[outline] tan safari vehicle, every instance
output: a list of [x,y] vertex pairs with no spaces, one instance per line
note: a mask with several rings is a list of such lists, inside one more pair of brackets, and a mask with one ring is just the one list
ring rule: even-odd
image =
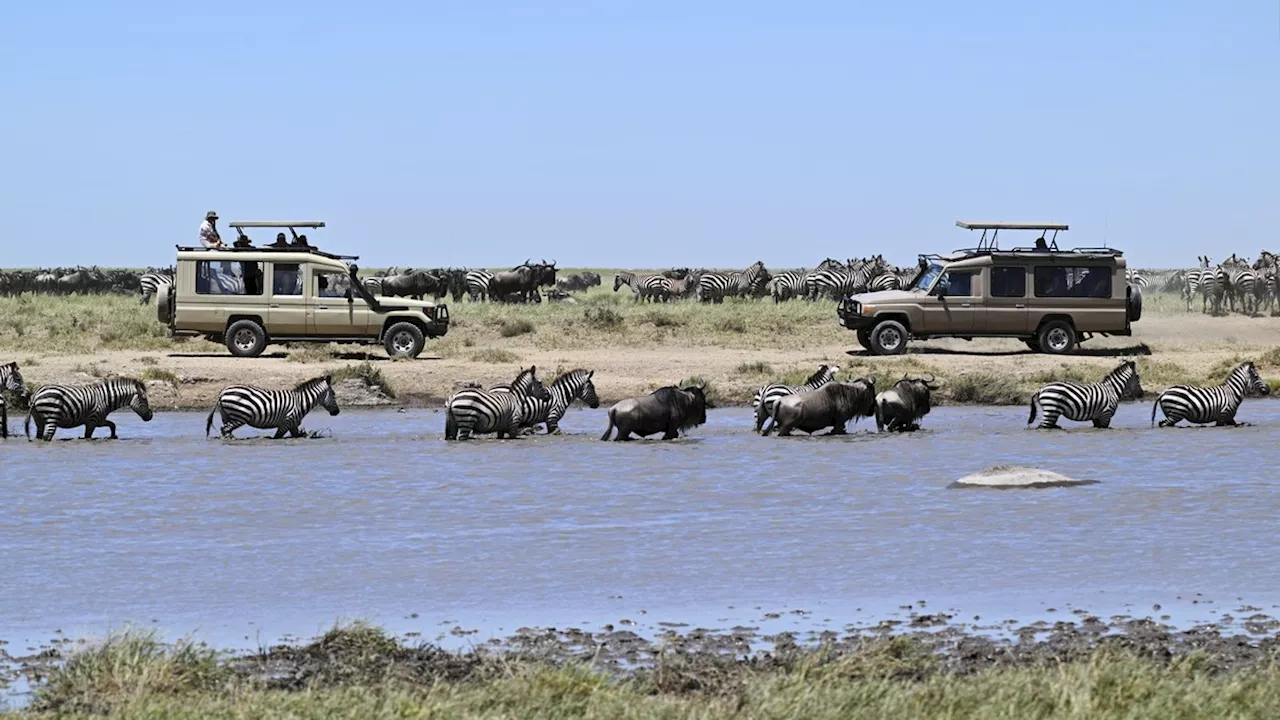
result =
[[[1069,228],[1066,224],[980,223],[959,221],[959,228],[984,231],[978,246],[943,255],[920,256],[920,270],[910,288],[858,294],[842,298],[837,311],[841,325],[856,332],[860,345],[875,355],[891,355],[904,352],[910,339],[1000,337],[1020,339],[1034,351],[1056,354],[1070,354],[1080,342],[1096,336],[1131,335],[1131,324],[1141,318],[1142,300],[1140,288],[1127,284],[1125,260],[1119,250],[1104,248],[1058,249],[1056,234]],[[996,237],[1001,230],[1033,230],[1041,233],[1033,246],[999,250]],[[1052,240],[1044,238],[1052,230]]]
[[175,283],[159,288],[158,318],[175,335],[203,336],[212,341],[223,342],[235,357],[257,357],[269,343],[304,342],[382,344],[390,356],[412,358],[422,353],[426,338],[445,336],[449,327],[449,313],[445,303],[373,297],[358,279],[357,257],[330,254],[311,247],[289,246],[247,247],[246,228],[324,228],[324,222],[232,222],[244,247],[213,249],[178,246]]

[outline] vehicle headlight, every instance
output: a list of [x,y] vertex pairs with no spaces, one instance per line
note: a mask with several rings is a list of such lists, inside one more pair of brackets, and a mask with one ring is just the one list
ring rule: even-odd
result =
[[875,310],[875,305],[863,305],[861,308],[861,314],[867,316],[873,315]]

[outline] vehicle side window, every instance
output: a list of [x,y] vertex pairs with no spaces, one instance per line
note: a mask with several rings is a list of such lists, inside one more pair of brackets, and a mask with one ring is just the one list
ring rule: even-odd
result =
[[263,273],[262,263],[258,262],[204,261],[196,261],[196,293],[203,295],[225,295],[258,296],[262,295],[263,289],[262,277]]
[[273,271],[273,295],[298,296],[302,295],[302,268],[300,264],[294,263],[275,263]]
[[973,295],[973,279],[977,272],[971,271],[957,271],[953,272],[946,272],[939,281],[938,285],[945,288],[947,296],[960,296],[965,297]]
[[313,272],[316,285],[315,295],[319,297],[332,298],[344,298],[347,291],[350,287],[350,283],[346,274],[338,272]]
[[1112,290],[1112,274],[1110,268],[1098,267],[1043,266],[1034,268],[1034,280],[1035,296],[1040,297],[1111,298]]
[[992,267],[991,272],[990,289],[992,297],[1017,298],[1025,297],[1026,291],[1026,267]]

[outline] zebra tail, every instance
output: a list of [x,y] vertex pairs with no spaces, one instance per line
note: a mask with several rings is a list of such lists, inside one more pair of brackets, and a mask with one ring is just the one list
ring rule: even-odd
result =
[[615,414],[613,409],[611,408],[608,413],[609,423],[606,430],[600,439],[603,441],[608,441],[615,427]]
[[456,418],[451,407],[446,410],[445,440],[456,440],[458,435],[458,430]]
[[1035,421],[1037,413],[1037,408],[1038,392],[1033,394],[1030,401],[1030,414],[1027,423],[1029,426]]
[[24,422],[24,433],[29,441],[31,438],[29,429],[32,418],[32,415],[29,409],[29,411]]
[[1162,397],[1163,393],[1157,396],[1152,408],[1151,419],[1151,426],[1154,427],[1157,410],[1160,405],[1160,401]]
[[214,417],[218,412],[220,406],[216,403],[213,409],[212,409],[207,418],[206,423],[206,438],[208,438],[210,433],[213,422]]

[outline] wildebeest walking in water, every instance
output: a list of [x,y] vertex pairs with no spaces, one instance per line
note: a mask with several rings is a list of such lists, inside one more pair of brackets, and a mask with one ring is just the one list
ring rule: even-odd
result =
[[600,440],[609,440],[615,426],[617,430],[615,441],[629,440],[632,434],[645,437],[661,432],[663,440],[678,439],[680,432],[705,424],[707,403],[703,386],[684,387],[668,386],[659,389],[644,397],[627,399],[619,402],[608,410],[609,425]]
[[927,380],[922,378],[905,378],[897,382],[889,389],[876,396],[875,405],[875,414],[878,431],[908,431],[919,430],[919,419],[929,413],[931,408],[931,392],[937,389],[932,375]]
[[773,425],[763,433],[768,436],[775,428],[780,436],[788,436],[795,430],[813,434],[825,428],[831,428],[830,435],[847,434],[846,426],[849,420],[874,415],[875,380],[863,378],[849,382],[830,382],[814,390],[791,395],[781,398],[775,403],[772,413]]

